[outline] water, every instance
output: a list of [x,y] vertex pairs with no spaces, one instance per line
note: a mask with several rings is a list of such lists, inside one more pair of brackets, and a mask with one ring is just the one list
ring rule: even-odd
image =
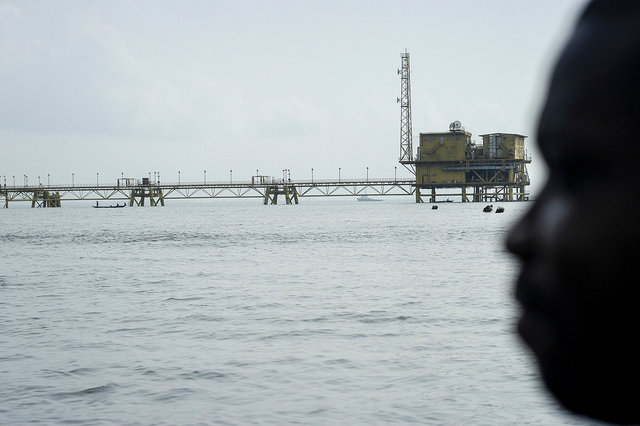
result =
[[259,201],[188,202],[155,208],[95,209],[76,201],[58,209],[11,208],[1,211],[0,340],[0,424],[46,423],[111,424],[410,424],[445,425],[584,424],[584,420],[566,415],[541,390],[530,357],[512,333],[515,313],[510,284],[518,265],[502,250],[505,231],[528,205],[508,202],[505,214],[483,213],[481,204],[444,203],[437,211],[406,198],[359,204],[356,200],[303,199],[300,205],[262,206]]

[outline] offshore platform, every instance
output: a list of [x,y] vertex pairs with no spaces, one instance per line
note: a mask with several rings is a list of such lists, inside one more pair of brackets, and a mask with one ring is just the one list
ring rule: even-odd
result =
[[462,202],[499,201],[524,201],[528,199],[526,188],[530,183],[526,167],[531,161],[525,149],[525,135],[510,133],[495,133],[480,135],[483,143],[477,144],[471,141],[472,134],[466,131],[459,121],[452,122],[446,132],[419,133],[419,145],[414,155],[412,140],[410,72],[409,52],[401,53],[402,67],[397,71],[401,78],[401,97],[397,99],[401,106],[400,162],[415,175],[415,192],[416,202],[423,202],[423,192],[427,191],[430,202],[437,202],[437,197],[460,197]]
[[417,203],[423,203],[425,196],[431,203],[458,198],[463,202],[508,201],[524,201],[528,199],[527,187],[530,183],[526,167],[531,161],[525,150],[525,135],[510,133],[493,133],[482,135],[482,144],[476,144],[471,139],[471,133],[466,131],[458,120],[451,123],[448,131],[419,134],[419,147],[413,153],[412,140],[410,72],[409,52],[401,53],[401,68],[397,70],[401,80],[401,95],[398,99],[401,109],[399,163],[411,172],[411,178],[369,178],[368,166],[366,177],[343,179],[338,168],[338,179],[315,180],[311,168],[311,179],[293,181],[284,169],[282,179],[257,174],[246,181],[235,181],[231,178],[225,182],[206,182],[206,171],[202,182],[181,183],[178,175],[178,182],[160,182],[159,176],[139,179],[121,177],[115,184],[104,184],[84,185],[68,185],[29,185],[25,174],[25,185],[15,185],[15,175],[12,186],[7,186],[4,175],[4,186],[0,185],[0,196],[4,208],[8,208],[10,201],[30,201],[32,207],[61,207],[62,200],[79,200],[99,202],[122,200],[133,206],[155,206],[165,206],[165,200],[219,198],[259,198],[266,204],[277,204],[279,195],[288,204],[298,204],[301,197],[357,196],[359,200],[370,200],[369,196],[401,196],[414,195]]

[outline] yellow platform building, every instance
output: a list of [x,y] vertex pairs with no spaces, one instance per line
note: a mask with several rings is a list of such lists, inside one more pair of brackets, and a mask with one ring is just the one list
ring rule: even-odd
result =
[[[448,132],[421,133],[416,158],[412,163],[415,167],[416,179],[416,201],[421,202],[423,190],[430,190],[430,202],[436,202],[438,196],[460,196],[463,201],[521,201],[529,198],[525,188],[530,184],[526,166],[531,161],[525,150],[525,135],[510,133],[494,133],[482,135],[482,145],[473,143],[471,138],[472,134],[465,130],[458,121],[451,123]],[[447,188],[452,189],[438,195],[437,188]],[[460,192],[452,192],[455,188]]]

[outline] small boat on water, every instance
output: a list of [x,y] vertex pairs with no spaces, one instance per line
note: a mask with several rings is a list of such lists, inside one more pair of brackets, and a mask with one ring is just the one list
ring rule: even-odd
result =
[[503,213],[504,211],[504,207],[498,206],[495,212],[496,213]]
[[483,208],[483,212],[491,212],[493,209],[493,205],[488,205]]
[[367,197],[369,196],[365,195],[357,198],[358,201],[381,201],[383,200]]
[[101,206],[100,207],[99,202],[96,202],[96,205],[92,207],[95,208],[123,208],[126,206],[126,202],[121,205],[118,203],[114,206],[115,205]]

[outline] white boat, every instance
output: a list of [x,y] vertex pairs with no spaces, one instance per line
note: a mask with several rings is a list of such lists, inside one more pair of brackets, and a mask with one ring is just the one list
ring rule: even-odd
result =
[[367,197],[369,196],[365,195],[357,198],[358,201],[381,201],[383,200]]

